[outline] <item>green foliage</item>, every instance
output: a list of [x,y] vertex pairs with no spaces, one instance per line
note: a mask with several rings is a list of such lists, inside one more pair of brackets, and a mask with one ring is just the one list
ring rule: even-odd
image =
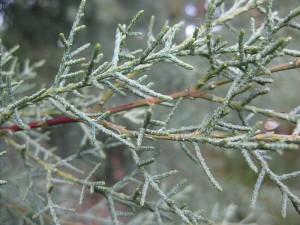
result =
[[[86,58],[91,44],[86,43],[74,48],[77,35],[87,28],[82,23],[86,1],[82,0],[69,35],[58,34],[64,50],[54,82],[29,94],[32,87],[29,82],[34,82],[39,67],[43,66],[44,62],[20,64],[15,54],[17,47],[7,51],[1,47],[0,67],[1,71],[0,84],[1,91],[0,134],[5,150],[0,153],[0,160],[4,161],[10,151],[19,157],[18,175],[7,176],[6,166],[11,160],[0,165],[4,178],[0,180],[0,204],[3,209],[1,215],[2,222],[7,224],[22,220],[24,224],[70,224],[74,221],[97,222],[103,224],[179,224],[213,224],[212,220],[200,210],[194,210],[185,202],[187,185],[187,179],[180,180],[180,171],[174,169],[154,171],[154,165],[167,163],[161,160],[167,150],[157,144],[172,141],[182,152],[181,157],[186,157],[204,171],[213,188],[222,192],[222,185],[207,162],[203,149],[208,146],[223,150],[228,149],[242,155],[249,167],[257,176],[249,204],[254,209],[266,179],[280,190],[281,202],[281,217],[286,218],[288,202],[300,215],[300,200],[296,192],[289,187],[286,180],[299,179],[300,171],[279,174],[270,166],[272,158],[289,151],[298,150],[300,141],[300,106],[289,112],[279,112],[252,103],[271,90],[268,85],[273,82],[273,73],[300,67],[299,50],[287,48],[292,38],[284,35],[284,29],[300,30],[300,24],[295,20],[300,14],[300,6],[281,17],[274,11],[271,0],[237,0],[231,6],[223,0],[211,0],[208,6],[204,24],[195,30],[192,36],[179,43],[175,42],[175,36],[180,30],[182,22],[171,26],[167,22],[156,35],[153,29],[156,19],[150,18],[145,49],[126,48],[129,41],[143,35],[134,29],[144,11],[139,11],[129,24],[119,24],[116,31],[112,60],[106,61],[101,51],[101,45],[97,43]],[[205,59],[209,68],[200,72],[196,82],[192,82],[183,90],[172,93],[158,92],[149,80],[155,67],[166,63],[190,71],[195,70],[189,58]],[[99,179],[96,175],[106,161],[112,148],[119,148],[131,156],[130,165],[124,170],[126,174],[114,182],[105,177]],[[179,127],[174,126],[171,122],[180,120],[179,108],[190,99],[195,102],[205,100],[218,105],[205,119],[198,120],[196,124],[185,124]],[[68,123],[76,123],[76,131],[82,133],[78,148],[68,150],[66,155],[55,152],[56,146],[51,146],[51,133]],[[232,22],[242,14],[255,9],[264,20],[258,23],[252,17],[250,30],[234,31],[235,41],[229,43],[215,33],[216,26],[226,26],[233,30]],[[100,215],[92,211],[80,214],[74,212],[78,204],[67,207],[66,200],[74,194],[80,205],[84,204],[88,189],[92,195],[101,196]],[[275,118],[296,125],[291,134],[282,134],[260,130],[265,121],[263,117],[272,118],[271,122],[276,123]],[[120,98],[123,103],[111,108],[108,102],[114,98]],[[286,59],[295,58],[290,62],[269,67],[280,59]],[[221,86],[226,91],[223,98],[218,91]],[[17,180],[20,175],[26,180],[25,185]],[[162,116],[161,109],[168,113]],[[189,113],[187,107],[182,113]],[[226,212],[230,213],[232,209],[228,207]],[[65,135],[61,140],[68,141]]]

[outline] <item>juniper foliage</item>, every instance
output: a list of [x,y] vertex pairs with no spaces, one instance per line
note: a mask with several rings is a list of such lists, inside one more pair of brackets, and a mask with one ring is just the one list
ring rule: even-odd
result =
[[[102,224],[155,224],[175,223],[179,221],[185,224],[212,224],[212,220],[198,210],[192,211],[188,204],[183,203],[186,179],[181,180],[177,170],[163,171],[156,173],[149,169],[152,164],[160,163],[160,155],[164,154],[164,149],[159,149],[153,141],[160,142],[173,141],[182,151],[182,157],[186,156],[203,170],[211,184],[212,188],[222,192],[222,186],[208,165],[201,149],[202,144],[210,145],[220,149],[229,149],[238,154],[242,154],[250,169],[258,175],[251,199],[249,199],[250,207],[255,208],[259,193],[267,179],[277,186],[281,194],[281,217],[286,218],[287,205],[291,203],[295,211],[300,214],[300,197],[286,184],[288,179],[299,179],[300,171],[279,174],[269,166],[274,154],[283,154],[287,151],[297,150],[300,139],[300,111],[298,105],[290,112],[279,112],[252,104],[255,99],[271,91],[267,86],[272,82],[273,73],[300,67],[300,51],[287,48],[292,38],[283,36],[282,30],[288,28],[296,31],[300,29],[300,24],[294,19],[300,15],[300,6],[294,9],[284,16],[280,16],[272,7],[272,0],[236,0],[231,6],[223,0],[210,0],[204,24],[195,30],[192,36],[180,43],[175,43],[174,39],[182,24],[168,25],[167,22],[156,35],[153,30],[155,19],[151,17],[147,35],[147,46],[143,49],[126,49],[127,41],[143,34],[135,30],[135,26],[144,11],[139,11],[129,24],[121,24],[117,27],[112,60],[103,62],[100,43],[91,48],[89,42],[77,48],[73,47],[78,33],[83,32],[86,26],[81,23],[86,2],[82,0],[69,35],[59,34],[60,40],[64,47],[64,51],[58,71],[52,84],[42,88],[27,96],[23,95],[32,87],[28,84],[35,79],[39,67],[43,66],[44,60],[33,64],[28,61],[22,66],[15,55],[18,46],[7,51],[1,47],[0,68],[0,96],[0,135],[6,149],[0,152],[1,160],[5,160],[8,151],[14,151],[23,159],[22,176],[26,175],[27,186],[19,186],[17,177],[0,178],[0,204],[6,217],[1,214],[1,219],[15,218],[24,224],[68,224],[73,219],[88,221],[97,221]],[[197,82],[175,93],[161,93],[155,90],[152,83],[147,82],[148,74],[157,64],[166,63],[189,70],[194,69],[185,58],[187,56],[206,58],[210,68],[206,72],[202,71]],[[130,154],[133,160],[132,171],[115,183],[108,185],[103,181],[92,179],[105,161],[107,152],[114,146],[118,146]],[[187,98],[196,101],[207,100],[220,105],[205,119],[192,126],[172,127],[170,121],[177,119],[176,111]],[[76,123],[83,134],[80,146],[66,157],[61,157],[49,143],[51,132],[67,123]],[[236,19],[239,15],[254,8],[266,19],[256,27],[254,18],[250,19],[251,31],[235,31],[237,38],[234,44],[223,41],[221,36],[216,36],[214,30],[218,26],[227,26],[231,28],[231,21]],[[84,215],[74,212],[77,206],[66,207],[63,199],[56,198],[65,191],[74,193],[80,205],[84,203],[88,189],[92,195],[102,195],[102,211],[108,210],[109,214],[98,215],[91,213]],[[256,119],[259,115],[269,118],[276,118],[295,124],[295,128],[292,134],[280,134],[260,131],[263,122]],[[116,95],[126,99],[127,95],[136,96],[137,101],[109,108],[107,102]],[[11,195],[18,190],[6,188],[13,184],[26,191],[23,199],[28,201],[17,200]],[[278,59],[287,56],[295,58],[290,62],[271,67],[269,65]],[[121,112],[126,112],[133,124],[130,129],[117,122],[126,115]],[[144,116],[141,123],[135,124],[137,108],[140,108]],[[169,111],[168,115],[156,115],[158,107],[167,107]],[[221,86],[226,88],[226,95],[218,96],[216,90]],[[238,114],[239,119],[234,122],[228,122],[227,117]],[[164,181],[171,177],[177,181],[173,186]],[[83,161],[87,166],[82,168],[77,166],[77,161]],[[81,55],[90,50],[90,57],[86,58]]]

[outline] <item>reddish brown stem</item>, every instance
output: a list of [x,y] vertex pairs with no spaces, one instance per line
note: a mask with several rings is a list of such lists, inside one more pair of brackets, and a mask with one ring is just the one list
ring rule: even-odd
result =
[[[40,121],[37,121],[29,123],[28,126],[32,129],[34,129],[42,127],[48,127],[63,124],[78,122],[78,120],[72,118],[67,116],[62,116],[64,117],[59,117],[57,118]],[[13,126],[9,126],[0,128],[0,130],[7,130],[11,132],[15,132],[25,130],[20,127],[21,126],[15,125],[11,125]]]
[[[60,117],[41,121],[37,121],[29,123],[28,126],[32,129],[34,129],[42,127],[48,127],[58,125],[72,123],[79,122],[81,121],[67,116],[62,116],[64,117]],[[142,107],[147,105],[158,104],[162,102],[163,102],[163,100],[155,98],[147,98],[149,99],[142,100],[127,104],[116,107],[109,110],[112,114],[128,110],[135,108]],[[198,90],[194,90],[190,89],[191,90],[188,90],[176,93],[170,95],[173,99],[177,99],[181,97],[189,97],[191,98],[196,97],[200,97],[200,95],[204,93],[203,92]],[[0,130],[5,130],[11,132],[15,132],[24,130],[24,129],[17,125],[11,125],[13,126],[8,126],[0,128]]]
[[[132,109],[148,105],[153,105],[158,104],[163,102],[163,100],[156,98],[150,98],[146,99],[123,105],[113,108],[109,110],[111,113],[115,113]],[[168,95],[174,99],[177,99],[181,97],[191,98],[195,98],[200,97],[204,94],[204,92],[200,90],[196,90],[191,88],[184,91],[175,93]]]

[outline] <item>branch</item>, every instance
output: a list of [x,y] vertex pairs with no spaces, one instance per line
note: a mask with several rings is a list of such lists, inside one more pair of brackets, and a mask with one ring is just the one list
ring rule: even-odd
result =
[[[216,102],[222,103],[224,100],[224,98],[209,94],[207,94],[203,91],[218,87],[228,83],[233,82],[231,80],[227,80],[215,81],[211,82],[199,89],[197,87],[191,87],[184,91],[173,93],[168,96],[172,97],[174,100],[180,98],[201,98]],[[297,118],[295,116],[285,113],[281,113],[259,108],[252,106],[243,106],[240,103],[232,101],[229,106],[235,109],[258,113],[270,117],[274,117],[293,122],[297,122]],[[124,111],[149,105],[154,105],[162,103],[163,101],[162,99],[154,98],[149,98],[142,100],[131,103],[118,106],[107,111],[113,114]],[[32,129],[54,126],[64,124],[80,122],[82,121],[71,118],[66,116],[56,118],[47,120],[31,122],[27,125]],[[286,70],[295,69],[300,67],[300,58],[298,58],[293,61],[269,68],[268,70],[272,73],[278,72]],[[11,126],[0,127],[0,136],[8,132],[15,132],[25,130],[17,125],[11,125]],[[260,71],[257,75],[258,76],[264,75],[264,71]]]

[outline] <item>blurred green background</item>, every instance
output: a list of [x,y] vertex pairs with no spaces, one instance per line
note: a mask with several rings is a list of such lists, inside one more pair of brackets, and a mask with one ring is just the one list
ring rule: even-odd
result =
[[[295,212],[290,204],[286,221],[280,220],[280,201],[279,192],[275,186],[267,180],[260,193],[256,209],[252,211],[249,207],[252,192],[257,176],[248,167],[239,153],[230,150],[214,149],[209,146],[201,146],[208,164],[216,178],[223,185],[223,192],[219,193],[213,189],[199,165],[193,165],[190,161],[181,151],[178,145],[171,143],[158,143],[161,150],[160,168],[153,168],[153,171],[165,171],[177,168],[180,172],[180,176],[185,177],[192,183],[192,191],[188,192],[185,200],[193,208],[203,210],[204,215],[216,217],[215,221],[220,222],[224,219],[226,213],[234,211],[231,221],[237,223],[247,217],[249,223],[258,224],[297,224],[300,218]],[[21,62],[27,58],[33,61],[44,59],[48,61],[40,71],[37,83],[38,87],[51,84],[57,71],[63,50],[58,40],[58,33],[69,33],[80,0],[1,0],[0,25],[1,37],[5,47],[9,48],[17,44],[21,45],[18,55]],[[113,52],[115,30],[118,24],[128,23],[139,10],[144,9],[145,13],[134,30],[146,32],[151,14],[156,16],[155,29],[157,33],[167,19],[171,25],[180,21],[186,22],[177,36],[177,42],[184,40],[194,27],[203,23],[205,11],[205,0],[89,0],[85,12],[84,23],[88,28],[77,37],[75,45],[79,46],[87,42],[94,44],[101,42],[105,60],[110,60]],[[190,57],[185,60],[195,66],[195,71],[187,72],[177,67],[166,64],[159,65],[149,72],[150,77],[155,83],[154,88],[165,93],[170,93],[183,90],[198,79],[207,68],[207,60],[200,58]],[[299,105],[299,89],[300,75],[299,71],[288,71],[274,75],[275,81],[271,86],[271,93],[253,102],[262,107],[287,112]],[[176,127],[187,125],[198,124],[217,107],[217,104],[210,103],[203,100],[186,100],[181,106],[177,114],[178,119],[172,122],[172,126]],[[79,135],[73,125],[69,125],[62,129],[55,131],[53,135],[53,144],[63,146],[62,152],[71,151],[79,145],[77,141]],[[288,172],[299,169],[300,161],[300,154],[294,152],[281,156],[274,156],[273,164],[279,173]],[[274,4],[274,10],[280,11],[280,16],[299,5],[299,0],[276,0]],[[249,28],[249,16],[255,16],[255,12],[244,14],[231,24],[238,30]],[[293,40],[289,48],[299,50],[299,34],[287,28],[281,35],[293,36]],[[227,42],[237,41],[237,35],[233,33],[226,27],[215,33],[222,36]],[[128,49],[145,47],[146,37],[142,36],[128,43]],[[290,184],[296,194],[300,194],[300,185],[298,181]],[[116,105],[124,100],[117,98],[109,102],[110,106]],[[284,58],[282,62],[276,61],[271,65],[286,62],[292,58]],[[115,169],[108,167],[106,177]],[[130,160],[125,152],[123,160]],[[126,167],[126,162],[122,161],[122,166]],[[162,113],[166,113],[165,109],[160,109]],[[225,3],[230,5],[231,0]],[[64,139],[59,138],[64,134]],[[290,129],[288,124],[286,129]]]

